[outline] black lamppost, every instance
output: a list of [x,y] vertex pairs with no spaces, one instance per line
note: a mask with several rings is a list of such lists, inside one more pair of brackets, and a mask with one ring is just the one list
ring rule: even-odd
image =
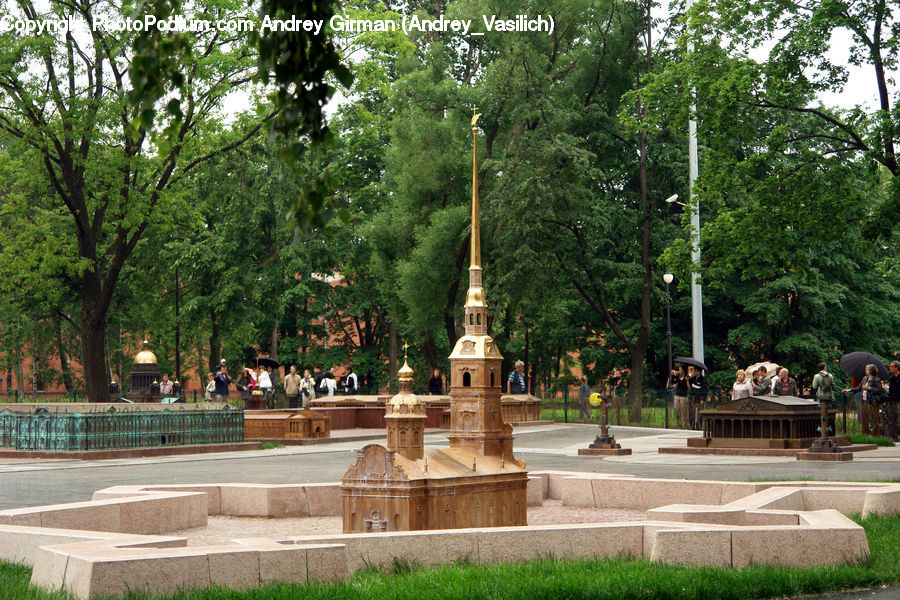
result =
[[671,382],[673,366],[672,345],[671,314],[670,305],[671,307],[671,300],[669,291],[669,287],[675,278],[672,273],[667,272],[662,276],[666,286],[666,305],[667,327],[668,366],[667,372],[666,403],[666,428],[668,428],[668,410],[671,385],[668,384]]

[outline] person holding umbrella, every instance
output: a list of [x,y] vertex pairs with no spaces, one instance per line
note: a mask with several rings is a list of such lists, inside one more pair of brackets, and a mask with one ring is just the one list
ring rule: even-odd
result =
[[689,366],[689,373],[690,392],[692,412],[692,428],[696,430],[700,430],[700,420],[699,413],[704,407],[705,402],[707,398],[709,386],[701,368],[694,366]]
[[674,408],[676,416],[676,428],[683,429],[689,427],[690,419],[690,407],[688,394],[689,388],[689,382],[687,368],[684,364],[680,364],[677,371],[672,372],[674,391]]
[[891,361],[889,368],[891,375],[888,381],[889,387],[888,392],[888,396],[885,408],[885,432],[888,437],[894,440],[898,439],[898,434],[900,434],[900,424],[898,424],[898,405],[900,405],[900,361]]
[[273,408],[273,388],[270,376],[265,366],[259,366],[257,380],[259,388],[263,393],[266,399],[267,407],[269,409]]
[[890,372],[882,360],[869,352],[856,351],[845,354],[840,359],[840,364],[846,373],[851,376],[851,389],[843,390],[845,394],[852,390],[856,401],[858,418],[863,433],[870,434],[872,430],[872,425],[869,417],[877,417],[877,412],[873,415],[872,411],[870,394],[864,392],[870,391],[863,388],[868,385],[870,374],[870,367],[874,368],[877,376],[882,379],[890,378]]
[[878,431],[878,410],[877,406],[881,404],[884,394],[882,382],[875,364],[868,364],[866,367],[866,374],[857,388],[851,388],[843,390],[846,393],[854,393],[861,392],[862,396],[861,409],[860,417],[862,430],[864,434],[871,434]]

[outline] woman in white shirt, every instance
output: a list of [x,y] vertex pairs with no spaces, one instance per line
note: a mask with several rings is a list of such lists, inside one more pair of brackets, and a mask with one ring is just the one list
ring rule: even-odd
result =
[[751,381],[746,378],[746,374],[744,370],[738,370],[736,374],[736,380],[733,385],[732,396],[732,400],[734,400],[749,397],[753,395],[753,386]]
[[215,393],[215,382],[213,373],[208,373],[207,376],[208,383],[206,384],[205,391],[204,399],[208,401],[212,401]]
[[323,379],[327,389],[327,396],[334,396],[337,388],[337,381],[333,377]]

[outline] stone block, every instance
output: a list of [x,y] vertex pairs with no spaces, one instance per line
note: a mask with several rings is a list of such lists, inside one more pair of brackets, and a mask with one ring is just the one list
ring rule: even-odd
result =
[[563,506],[597,507],[594,491],[595,485],[599,481],[586,477],[567,477],[560,480],[558,486],[561,493],[561,497]]
[[158,534],[207,525],[207,513],[208,503],[207,496],[202,493],[160,492],[140,497],[123,498],[119,501],[120,511],[120,531],[125,533],[146,534]]
[[627,525],[595,525],[574,524],[549,526],[483,529],[478,532],[478,559],[482,563],[518,562],[543,557],[567,558],[614,557],[620,555],[634,557],[642,554],[642,528],[641,524]]
[[540,506],[543,504],[545,485],[545,478],[538,476],[529,476],[527,486],[527,506]]
[[152,486],[145,489],[159,491],[200,492],[207,494],[207,499],[208,503],[207,510],[208,515],[221,515],[221,494],[218,484],[203,485],[175,485],[160,487]]
[[677,504],[648,510],[648,518],[653,520],[692,523],[709,523],[725,525],[743,525],[746,521],[746,514],[744,509],[738,508],[698,505],[685,505]]
[[744,525],[749,526],[770,526],[774,525],[789,526],[796,526],[800,524],[800,519],[796,512],[761,510],[748,510],[745,514],[745,520]]
[[251,589],[260,586],[260,562],[259,553],[248,549],[243,549],[236,551],[216,551],[208,553],[209,569],[209,584],[232,589]]
[[322,545],[306,545],[307,561],[307,576],[310,581],[332,582],[344,580],[351,574],[349,569],[347,547],[342,544],[324,544]]
[[796,454],[797,460],[806,461],[835,462],[844,462],[853,460],[853,453],[849,452],[816,452],[804,451]]
[[723,482],[720,502],[724,505],[742,499],[766,488],[766,486],[753,483],[727,482]]
[[317,544],[342,544],[346,546],[348,569],[350,573],[369,567],[389,568],[395,560],[404,561],[427,565],[434,565],[451,562],[464,558],[478,560],[478,529],[473,529],[458,530],[399,532],[368,534],[349,534],[334,536],[307,536],[292,538],[294,543],[302,545]]
[[565,486],[564,481],[571,477],[580,475],[579,473],[562,471],[549,471],[545,473],[548,481],[547,499],[561,500],[563,496],[563,491]]
[[69,529],[116,532],[121,531],[120,516],[120,505],[118,500],[106,500],[102,501],[62,504],[43,507],[37,507],[33,510],[40,512],[41,526],[60,529]]
[[615,456],[632,455],[632,449],[628,448],[582,448],[578,450],[578,456]]
[[25,508],[23,509],[13,509],[0,511],[0,525],[10,525],[34,527],[41,527],[41,513],[33,508]]
[[229,516],[246,516],[267,517],[269,508],[268,501],[268,486],[263,486],[256,484],[230,484],[220,484],[221,504],[221,514]]
[[117,535],[103,532],[94,532],[34,527],[0,525],[0,560],[8,562],[34,565],[40,552],[39,547],[86,541],[110,539],[114,539]]
[[754,564],[764,564],[799,567],[845,563],[851,564],[868,556],[869,552],[864,530],[836,511],[818,511],[814,513],[801,513],[801,520],[819,524],[811,527],[783,528],[744,528],[734,533],[733,563],[736,568]]
[[[149,596],[162,595],[171,595],[177,591],[204,588],[209,586],[209,560],[207,554],[196,552],[175,555],[169,550],[145,550],[129,552],[128,557],[112,559],[107,557],[71,556],[67,570],[67,586],[74,593],[83,598],[99,596],[121,597],[127,589],[142,592]],[[76,585],[69,581],[69,571],[82,565],[89,566],[90,575],[88,596],[80,596],[83,582]]]
[[900,485],[886,488],[867,491],[862,512],[863,517],[876,514],[887,516],[900,514]]
[[309,516],[313,517],[318,516],[338,516],[342,514],[342,510],[343,502],[339,483],[324,483],[320,484],[305,484],[305,490],[309,507]]
[[770,510],[782,510],[795,511],[804,510],[804,499],[803,490],[797,488],[781,487],[773,487],[735,502],[730,505],[735,506],[741,506],[748,509],[762,508]]
[[32,576],[30,582],[32,586],[40,587],[50,590],[61,589],[66,583],[66,573],[69,556],[67,552],[45,547],[33,551],[33,562],[27,563],[33,565]]
[[672,564],[692,566],[713,566],[726,567],[731,566],[732,540],[732,532],[728,530],[683,529],[679,530],[659,528],[654,533],[650,561]]
[[144,490],[145,486],[133,485],[123,485],[121,486],[115,486],[96,491],[92,494],[92,500],[104,500],[121,498],[144,494]]
[[306,492],[303,486],[295,485],[287,485],[285,486],[273,486],[268,489],[268,517],[273,518],[298,517],[309,517],[309,507]]
[[289,545],[283,545],[278,547],[259,548],[258,553],[260,582],[264,584],[272,582],[281,582],[302,584],[308,580],[307,557],[307,551],[305,547]]
[[848,488],[836,488],[832,489],[821,487],[802,490],[803,504],[803,510],[811,511],[829,509],[837,510],[843,514],[857,514],[863,511],[868,489],[861,487],[856,489]]

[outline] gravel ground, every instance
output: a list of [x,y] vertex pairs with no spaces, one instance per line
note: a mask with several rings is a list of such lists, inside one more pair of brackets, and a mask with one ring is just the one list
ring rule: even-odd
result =
[[[251,517],[210,516],[206,527],[170,532],[170,535],[186,537],[190,546],[227,544],[229,539],[242,538],[260,538],[281,539],[294,536],[328,534],[340,534],[342,530],[342,518],[337,516],[275,519]],[[645,511],[614,509],[595,509],[579,507],[564,507],[560,500],[545,500],[543,506],[528,508],[528,525],[569,524],[644,520],[647,516]]]

